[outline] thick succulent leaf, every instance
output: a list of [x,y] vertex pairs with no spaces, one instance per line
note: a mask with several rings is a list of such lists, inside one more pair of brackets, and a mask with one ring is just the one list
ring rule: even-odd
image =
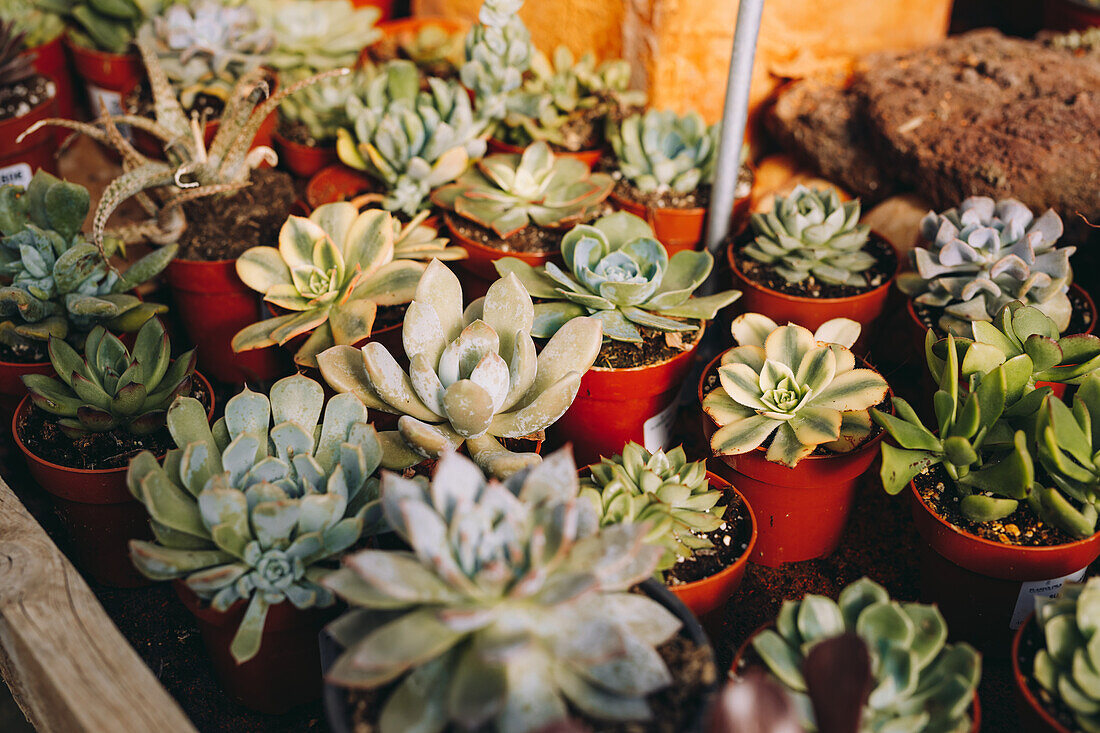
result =
[[352,394],[369,408],[395,414],[396,408],[392,407],[378,396],[371,386],[361,350],[348,345],[339,345],[328,349],[317,355],[317,366],[328,385],[338,392]]
[[430,422],[438,421],[440,417],[427,408],[415,393],[409,377],[383,345],[377,342],[370,342],[362,347],[363,361],[371,389],[390,406],[390,411]]
[[559,285],[541,271],[517,258],[505,257],[494,261],[494,267],[502,278],[510,274],[515,275],[532,298],[556,300],[560,298]]
[[235,267],[238,276],[248,287],[264,294],[274,286],[291,284],[291,274],[278,249],[266,246],[261,246],[248,249],[238,257]]

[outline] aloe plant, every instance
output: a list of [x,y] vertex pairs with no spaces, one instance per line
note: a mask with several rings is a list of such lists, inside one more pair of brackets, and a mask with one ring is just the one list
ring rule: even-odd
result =
[[806,730],[817,730],[807,691],[807,681],[803,673],[804,662],[816,646],[847,632],[859,635],[871,656],[872,686],[859,722],[859,731],[896,731],[900,733],[950,733],[971,729],[969,714],[981,674],[981,660],[977,652],[966,643],[946,644],[948,627],[936,606],[892,601],[884,588],[865,577],[842,589],[838,601],[822,596],[807,594],[801,601],[784,601],[774,628],[753,636],[752,645],[774,677],[786,687],[795,700]]
[[617,341],[642,342],[640,327],[671,332],[699,330],[700,321],[713,319],[719,310],[738,298],[741,292],[732,290],[697,298],[692,295],[708,277],[713,266],[713,258],[709,252],[681,251],[670,258],[664,246],[654,238],[653,231],[643,219],[625,212],[617,212],[600,218],[590,225],[577,225],[562,240],[561,249],[567,272],[551,262],[536,268],[516,258],[503,258],[493,262],[499,273],[516,275],[532,297],[541,301],[535,308],[534,336],[547,338],[575,317],[591,316],[602,321],[604,336]]
[[650,110],[641,114],[630,115],[617,124],[609,125],[608,139],[615,154],[617,165],[624,178],[640,191],[648,193],[689,193],[713,182],[718,144],[718,125],[706,125],[701,116],[694,112],[681,116],[671,111]]
[[248,605],[229,649],[239,664],[259,653],[268,608],[288,601],[297,609],[332,606],[335,596],[320,583],[333,569],[331,561],[382,524],[377,502],[378,480],[371,477],[380,462],[381,448],[364,406],[351,395],[337,395],[325,405],[323,391],[319,383],[297,374],[275,383],[269,397],[246,389],[226,403],[225,416],[210,427],[202,404],[192,398],[179,397],[167,411],[167,424],[177,445],[160,464],[148,450],[137,455],[130,463],[126,481],[132,494],[148,509],[156,542],[133,540],[130,544],[131,558],[142,573],[155,580],[179,579],[218,612],[243,602]]
[[598,529],[580,519],[576,467],[565,450],[502,483],[487,481],[470,461],[452,453],[443,456],[430,486],[387,473],[382,478],[382,504],[387,520],[413,552],[366,550],[346,558],[343,568],[324,582],[353,609],[327,629],[346,649],[328,672],[330,682],[355,689],[383,689],[378,730],[382,733],[490,728],[511,733],[531,733],[568,718],[570,705],[599,720],[646,721],[653,716],[645,697],[673,680],[656,648],[677,634],[681,623],[658,603],[629,589],[652,574],[661,550],[643,543],[644,526],[628,524]]
[[401,336],[410,365],[407,373],[380,342],[368,342],[361,350],[339,345],[320,354],[317,361],[324,378],[334,390],[357,395],[368,407],[399,416],[397,433],[383,434],[385,468],[404,469],[463,445],[476,462],[493,475],[506,476],[540,459],[534,454],[509,452],[497,438],[519,438],[540,432],[563,415],[577,394],[582,374],[592,365],[601,345],[600,321],[580,317],[559,331],[536,358],[531,332],[535,312],[529,296],[514,276],[503,278],[491,285],[486,296],[463,309],[460,281],[444,264],[434,260],[423,273],[405,317]]
[[1041,686],[1040,698],[1048,707],[1054,701],[1069,712],[1079,730],[1089,732],[1100,730],[1100,695],[1095,684],[1095,676],[1090,673],[1100,665],[1100,653],[1094,640],[1100,624],[1100,579],[1091,578],[1083,583],[1066,583],[1055,598],[1040,595],[1035,598],[1035,621],[1042,634],[1042,645],[1035,656],[1030,676]]

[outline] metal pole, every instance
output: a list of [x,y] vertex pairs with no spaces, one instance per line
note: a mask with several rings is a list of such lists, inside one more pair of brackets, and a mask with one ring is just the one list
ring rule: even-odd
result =
[[712,189],[706,242],[708,250],[717,256],[717,250],[726,237],[733,208],[740,167],[740,154],[747,122],[749,96],[756,45],[761,22],[764,0],[740,0],[735,31],[722,120],[715,181]]

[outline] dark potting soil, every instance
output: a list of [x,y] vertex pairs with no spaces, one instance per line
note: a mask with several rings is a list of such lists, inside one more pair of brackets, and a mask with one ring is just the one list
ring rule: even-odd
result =
[[[145,449],[159,456],[163,455],[167,450],[177,447],[166,426],[151,435],[135,436],[122,429],[99,433],[92,433],[75,439],[67,436],[57,426],[57,417],[33,405],[30,411],[22,417],[18,428],[20,437],[31,453],[53,463],[71,468],[89,470],[119,468],[127,466],[131,458]],[[203,383],[195,378],[190,395],[209,407],[211,397]]]
[[559,251],[561,241],[568,229],[555,229],[545,228],[534,225],[528,225],[506,239],[502,239],[492,230],[458,216],[448,214],[446,218],[447,224],[456,234],[501,252],[553,253]]
[[743,250],[751,239],[739,245],[734,243],[734,254],[737,266],[750,281],[781,293],[799,297],[816,298],[842,298],[863,294],[883,285],[895,274],[897,267],[897,255],[893,248],[883,240],[872,234],[863,248],[876,258],[876,263],[862,273],[867,284],[863,286],[835,285],[818,282],[812,275],[798,283],[789,283],[778,274],[772,265],[761,263],[744,255]]
[[31,342],[14,346],[0,343],[0,362],[5,362],[23,364],[32,364],[45,362],[49,360],[46,342]]
[[937,515],[956,527],[987,540],[1004,544],[1029,547],[1048,547],[1074,542],[1075,538],[1071,537],[1052,525],[1045,523],[1030,510],[1026,502],[1021,501],[1018,509],[1010,515],[1000,520],[979,523],[973,522],[963,516],[959,510],[959,497],[950,485],[950,479],[941,466],[935,466],[917,475],[914,480],[917,490]]
[[[708,688],[715,683],[717,672],[711,652],[707,648],[698,646],[681,634],[673,638],[657,649],[672,674],[672,684],[646,697],[653,714],[653,719],[643,723],[619,723],[595,720],[569,705],[571,716],[584,725],[583,729],[592,733],[680,733],[691,728],[702,713],[701,706]],[[377,733],[377,722],[382,706],[398,683],[391,684],[374,690],[348,691],[348,698],[351,715],[351,732],[356,733]],[[445,733],[461,733],[458,727],[451,725],[445,729]],[[473,731],[484,733],[495,729],[491,726],[483,726]]]
[[717,529],[711,532],[696,534],[709,540],[715,545],[712,549],[695,550],[690,558],[679,558],[674,566],[665,571],[665,581],[667,585],[674,586],[697,581],[713,576],[732,565],[745,553],[752,534],[752,523],[745,509],[744,503],[736,493],[725,492],[726,509],[723,524]]
[[280,116],[278,119],[277,127],[278,133],[288,140],[297,144],[313,147],[317,147],[333,145],[335,141],[334,138],[327,138],[323,140],[318,140],[312,136],[307,125],[299,121],[293,121],[287,120]]
[[[588,151],[603,147],[604,142],[603,129],[604,113],[600,104],[595,107],[573,112],[559,130],[563,144],[550,143],[550,147],[555,153]],[[511,134],[512,130],[502,130],[503,140],[509,144],[524,147],[528,144],[526,132],[523,128],[516,128],[516,134]]]
[[54,84],[47,76],[35,75],[28,79],[10,86],[0,87],[0,120],[6,120],[21,117],[27,114],[34,108],[53,97],[56,93]]
[[1024,678],[1029,690],[1046,712],[1052,716],[1068,730],[1072,731],[1078,728],[1072,712],[1059,697],[1054,697],[1035,680],[1032,673],[1035,657],[1040,650],[1046,647],[1045,640],[1036,621],[1032,617],[1027,622],[1021,635],[1017,659],[1020,671]]
[[400,304],[398,305],[384,305],[377,308],[372,330],[374,332],[397,325],[402,324],[408,305],[409,304]]
[[684,332],[668,332],[639,326],[643,339],[641,343],[605,339],[594,363],[595,367],[615,369],[624,369],[656,365],[669,360],[694,347],[702,337],[702,329]]
[[185,260],[212,261],[234,259],[253,246],[277,246],[279,231],[289,215],[297,198],[292,177],[287,173],[267,168],[260,168],[251,172],[251,185],[229,194],[198,199],[184,204],[187,226],[179,241],[180,249],[178,257]]
[[704,208],[709,205],[710,185],[705,185],[686,193],[680,193],[673,191],[658,192],[654,191],[645,192],[640,190],[624,177],[619,174],[616,178],[614,193],[621,198],[639,205],[650,208],[685,209]]
[[[136,114],[155,119],[154,102],[151,87],[148,81],[144,80],[135,87],[128,93],[123,101],[123,109],[134,110]],[[197,94],[191,107],[183,111],[189,117],[194,112],[207,121],[218,120],[225,107],[225,101],[215,96],[203,93]]]
[[[1069,324],[1063,334],[1084,334],[1092,324],[1092,313],[1087,301],[1079,291],[1070,288],[1067,294],[1071,304],[1072,310]],[[914,311],[926,329],[932,328],[940,339],[947,335],[938,326],[939,319],[943,314],[944,308],[918,303],[914,301],[913,306]]]

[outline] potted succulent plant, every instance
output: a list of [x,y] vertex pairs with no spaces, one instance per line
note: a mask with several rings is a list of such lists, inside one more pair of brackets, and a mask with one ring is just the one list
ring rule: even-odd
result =
[[0,152],[0,185],[17,184],[26,187],[30,182],[34,171],[41,169],[56,172],[57,168],[54,156],[54,139],[45,131],[21,139],[22,132],[36,122],[57,115],[56,86],[50,77],[36,71],[31,58],[23,54],[25,33],[17,30],[14,22],[0,19]]
[[131,539],[150,536],[143,509],[125,489],[128,458],[145,449],[162,454],[172,442],[165,420],[167,408],[178,395],[196,395],[202,399],[202,413],[213,409],[213,390],[195,371],[193,350],[172,361],[169,340],[159,320],[151,318],[139,330],[132,351],[100,325],[89,333],[80,352],[56,335],[49,338],[49,357],[57,378],[37,373],[22,377],[29,394],[17,409],[12,422],[13,436],[36,482],[49,493],[71,541],[76,563],[100,583],[128,588],[145,582],[128,561],[127,546]]
[[[936,606],[892,601],[884,588],[865,577],[843,588],[837,601],[809,593],[800,600],[785,600],[775,622],[756,632],[737,654],[735,673],[763,665],[793,698],[804,730],[843,731],[896,731],[910,733],[979,731],[980,717],[977,689],[981,673],[981,657],[966,643],[947,644],[948,627]],[[845,675],[851,684],[831,700],[822,700],[814,688],[828,686],[828,676]],[[858,703],[854,710],[845,710],[853,692]],[[838,718],[849,720],[848,726],[837,726]]]
[[[353,609],[325,629],[341,652],[327,670],[326,707],[337,730],[366,726],[381,733],[487,727],[518,733],[534,733],[574,715],[588,723],[660,721],[674,731],[702,731],[708,704],[718,686],[711,652],[696,622],[650,578],[663,551],[644,542],[645,526],[627,523],[598,528],[578,498],[577,468],[565,450],[502,483],[486,480],[469,460],[452,453],[441,458],[431,486],[389,473],[382,474],[382,508],[389,523],[414,551],[365,550],[345,558],[344,567],[323,582]],[[661,690],[674,690],[680,704],[670,705]],[[695,660],[694,673],[684,668],[687,659]],[[684,649],[675,654],[668,644]]]
[[835,189],[812,189],[799,185],[786,197],[777,197],[771,211],[752,215],[751,225],[756,237],[744,244],[734,243],[727,249],[735,285],[744,289],[743,305],[746,311],[761,313],[781,323],[792,322],[813,330],[832,318],[850,318],[860,323],[865,334],[870,337],[871,326],[882,312],[899,266],[899,258],[891,246],[860,223],[860,204],[858,200],[842,203]]
[[617,212],[597,219],[592,225],[577,225],[561,241],[565,270],[550,262],[536,269],[518,258],[505,258],[495,262],[500,274],[516,274],[532,297],[541,301],[535,306],[534,337],[547,339],[576,317],[593,317],[603,324],[604,341],[592,369],[584,375],[576,401],[553,428],[553,441],[572,442],[581,462],[590,463],[620,453],[627,441],[641,442],[649,451],[669,447],[679,393],[703,334],[705,322],[740,295],[734,290],[703,297],[692,297],[713,268],[713,257],[707,252],[682,251],[670,258],[645,221],[627,212]]
[[1011,658],[1020,719],[1026,730],[1038,733],[1069,733],[1076,730],[1089,731],[1100,728],[1100,701],[1093,672],[1100,663],[1093,638],[1100,623],[1098,600],[1100,596],[1100,579],[1092,578],[1083,583],[1066,583],[1055,598],[1043,595],[1036,598],[1034,614],[1019,628],[1013,639]]
[[454,183],[432,191],[431,201],[445,211],[445,220],[450,232],[467,251],[469,256],[461,265],[469,274],[463,282],[468,299],[479,297],[497,276],[495,262],[506,257],[517,258],[530,266],[540,266],[558,256],[567,227],[593,219],[599,214],[613,185],[611,178],[603,173],[591,173],[585,165],[573,159],[554,155],[546,143],[539,141],[530,146],[521,154],[495,154],[482,159]]
[[[352,96],[360,97],[366,94],[372,75],[367,68],[355,68],[351,74],[327,78],[298,92],[284,100],[279,109],[279,120],[274,139],[281,161],[295,177],[320,181],[307,188],[307,200],[312,208],[324,204],[352,198],[363,191],[367,184],[358,172],[337,165],[339,160],[336,149],[336,141],[340,130],[351,126],[352,122],[347,115],[347,100]],[[325,176],[318,178],[320,172],[334,166],[343,176],[331,172]],[[351,186],[332,188],[340,183],[343,177],[352,180]]]
[[740,585],[757,533],[756,524],[750,507],[738,491],[716,475],[707,472],[704,462],[688,462],[682,446],[670,451],[648,451],[641,445],[632,442],[625,445],[621,454],[606,458],[582,471],[581,496],[591,502],[602,526],[627,522],[649,524],[644,541],[664,548],[656,570],[671,590],[698,618],[722,608]]
[[[60,337],[79,349],[94,326],[102,324],[112,331],[135,332],[150,318],[166,308],[143,302],[129,291],[161,273],[176,251],[172,246],[153,252],[132,264],[121,276],[102,262],[100,252],[79,232],[91,204],[87,189],[38,170],[27,188],[13,184],[0,187],[0,274],[8,281],[0,290],[0,414],[7,420],[27,392],[20,377],[29,374],[53,375],[46,343],[51,336]],[[108,235],[104,242],[104,254],[114,254],[119,240]]]
[[503,478],[541,459],[536,453],[511,451],[499,440],[527,438],[540,444],[542,431],[565,413],[577,393],[584,372],[590,367],[600,345],[600,321],[581,317],[563,327],[536,356],[532,333],[536,311],[526,291],[515,277],[504,277],[492,285],[486,295],[463,310],[461,287],[456,276],[440,262],[434,259],[423,272],[403,321],[402,339],[409,366],[407,373],[395,356],[380,342],[369,342],[360,349],[345,345],[335,346],[316,357],[327,384],[338,392],[355,394],[371,409],[397,416],[397,432],[381,432],[384,454],[381,465],[390,470],[404,470],[463,447],[486,472]]
[[[633,114],[618,123],[609,123],[607,136],[614,154],[616,187],[611,196],[617,207],[645,219],[654,230],[656,238],[673,254],[682,249],[695,249],[701,241],[717,154],[717,125],[706,126],[700,115],[694,112],[681,116],[671,111],[648,110],[643,114]],[[731,233],[736,236],[747,221],[753,173],[743,163],[736,191]]]
[[246,250],[236,261],[236,272],[244,284],[262,294],[276,315],[243,328],[233,339],[232,346],[237,352],[288,344],[295,350],[294,359],[299,366],[317,368],[316,355],[336,345],[358,346],[368,339],[380,340],[392,351],[400,345],[401,321],[426,265],[422,260],[451,260],[464,254],[460,247],[447,247],[448,240],[434,237],[434,230],[419,231],[419,222],[405,230],[387,211],[371,210],[361,213],[351,203],[341,202],[319,206],[309,217],[290,216],[280,231],[278,247],[262,246]]
[[[22,55],[30,59],[36,72],[45,76],[54,82],[59,116],[71,118],[74,114],[74,102],[72,76],[63,43],[65,32],[65,22],[58,13],[39,7],[35,0],[10,0],[0,11],[0,20],[14,22],[17,30],[25,32]],[[58,143],[63,140],[59,132]]]
[[368,47],[366,56],[374,63],[379,65],[398,58],[407,59],[416,64],[422,75],[446,79],[456,79],[464,59],[464,38],[471,24],[460,19],[440,16],[417,16],[389,20],[378,25],[383,37]]
[[779,327],[768,317],[750,312],[735,319],[731,330],[737,346],[721,354],[705,368],[699,386],[704,426],[714,456],[726,466],[721,474],[747,496],[761,528],[752,561],[771,566],[825,556],[834,551],[844,530],[858,484],[875,457],[882,433],[874,427],[868,409],[883,402],[889,389],[885,379],[871,368],[859,367],[849,347],[858,337],[860,325],[848,319],[829,320],[814,332],[794,324]]
[[[900,398],[894,398],[895,417],[875,410],[872,415],[897,444],[883,443],[881,478],[888,493],[910,489],[915,524],[931,551],[927,553],[928,572],[922,573],[923,595],[937,602],[955,627],[985,648],[1005,648],[1009,630],[1017,628],[1030,611],[1035,593],[1056,591],[1065,578],[1078,578],[1100,553],[1096,502],[1100,478],[1091,459],[1100,448],[1091,435],[1091,419],[1100,419],[1100,376],[1095,370],[1100,340],[1092,339],[1092,356],[1078,366],[1057,367],[1060,343],[1041,333],[1028,334],[1024,354],[1007,347],[1024,332],[1022,322],[1043,319],[1050,332],[1057,327],[1036,309],[1019,307],[1009,324],[1015,329],[977,343],[949,335],[938,343],[930,330],[926,340],[929,369],[939,387],[933,399],[937,416],[933,431],[925,427],[910,405]],[[1079,383],[1072,409],[1038,381],[1056,374],[1065,382]],[[1005,351],[994,345],[1003,338]],[[957,595],[965,587],[965,599]]]
[[149,451],[132,458],[126,480],[130,490],[146,507],[157,540],[131,542],[132,561],[142,573],[155,580],[174,580],[178,596],[196,617],[217,674],[228,693],[242,704],[266,712],[284,712],[320,695],[320,667],[317,636],[322,625],[333,617],[335,597],[319,583],[335,566],[335,558],[379,527],[377,468],[382,449],[362,403],[350,395],[337,395],[326,404],[321,384],[297,374],[273,384],[269,396],[245,390],[226,402],[225,415],[212,426],[199,402],[186,396],[175,400],[166,416],[176,446],[160,461]]

